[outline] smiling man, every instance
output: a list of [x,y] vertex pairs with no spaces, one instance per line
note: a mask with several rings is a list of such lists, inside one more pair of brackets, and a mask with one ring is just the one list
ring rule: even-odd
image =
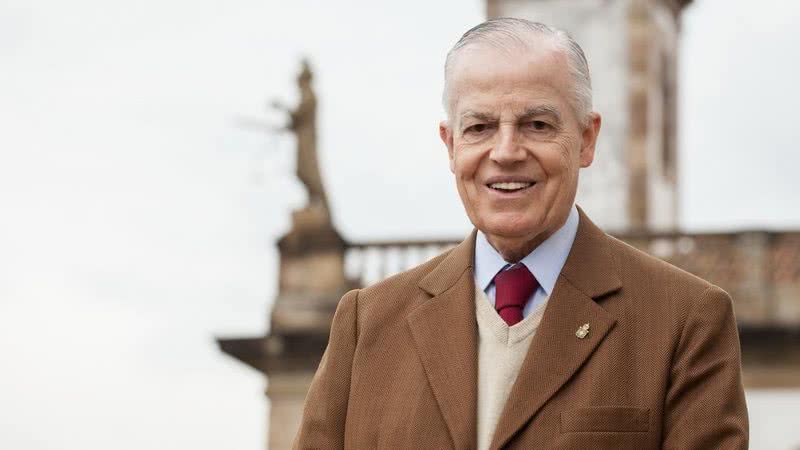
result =
[[415,268],[343,297],[333,322],[329,344],[310,389],[294,448],[480,449],[581,448],[622,449],[747,449],[748,421],[741,380],[739,343],[730,297],[718,287],[638,251],[605,234],[574,204],[580,169],[591,166],[602,117],[592,110],[590,73],[582,49],[566,33],[538,23],[509,18],[490,20],[468,31],[446,56],[444,104],[448,117],[439,127],[461,199],[475,231],[457,247]]

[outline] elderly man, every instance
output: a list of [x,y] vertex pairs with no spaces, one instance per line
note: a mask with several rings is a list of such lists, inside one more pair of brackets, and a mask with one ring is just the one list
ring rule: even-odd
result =
[[591,165],[602,118],[592,110],[589,70],[582,49],[565,32],[521,19],[495,19],[467,31],[446,57],[444,98],[448,119],[439,126],[465,210],[476,230],[457,247],[417,267],[343,297],[336,312],[327,349],[309,391],[295,447],[303,449],[501,449],[660,449],[747,449],[748,423],[740,372],[740,352],[731,299],[723,290],[605,235],[574,203],[580,169]]

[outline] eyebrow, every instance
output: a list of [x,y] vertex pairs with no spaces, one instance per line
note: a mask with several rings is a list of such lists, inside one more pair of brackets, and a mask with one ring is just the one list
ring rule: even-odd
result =
[[558,108],[552,105],[542,105],[526,109],[518,118],[518,120],[531,118],[537,116],[543,115],[547,115],[553,117],[556,121],[561,122],[561,114]]
[[[561,114],[558,108],[552,105],[542,105],[528,108],[521,114],[517,116],[517,120],[522,120],[529,119],[536,116],[547,115],[553,117],[557,122],[561,123]],[[462,122],[467,119],[473,119],[485,122],[495,122],[498,120],[495,115],[471,110],[466,110],[460,116],[460,121]]]
[[470,110],[466,110],[460,115],[460,119],[462,122],[466,119],[475,119],[480,121],[489,122],[497,121],[497,117],[491,114],[485,113]]

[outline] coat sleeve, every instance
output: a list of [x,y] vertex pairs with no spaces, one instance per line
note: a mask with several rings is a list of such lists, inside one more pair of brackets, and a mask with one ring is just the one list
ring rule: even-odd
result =
[[663,444],[663,449],[748,449],[749,428],[747,412],[741,376],[741,361],[739,339],[731,299],[726,292],[714,285],[706,290],[690,312],[685,324],[673,359],[665,406]]
[[301,423],[293,444],[293,449],[343,449],[346,420],[350,387],[352,364],[358,336],[357,325],[357,304],[358,290],[353,290],[344,295],[336,309],[327,346],[311,384],[306,398]]

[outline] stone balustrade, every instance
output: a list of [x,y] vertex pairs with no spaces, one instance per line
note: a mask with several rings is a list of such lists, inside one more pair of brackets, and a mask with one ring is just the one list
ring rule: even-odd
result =
[[[745,231],[729,233],[706,233],[650,232],[621,234],[616,237],[634,246],[722,287],[733,296],[738,321],[742,327],[800,327],[800,232]],[[421,263],[456,244],[458,240],[407,240],[403,241],[381,241],[349,243],[345,254],[345,273],[359,285],[368,285]]]

